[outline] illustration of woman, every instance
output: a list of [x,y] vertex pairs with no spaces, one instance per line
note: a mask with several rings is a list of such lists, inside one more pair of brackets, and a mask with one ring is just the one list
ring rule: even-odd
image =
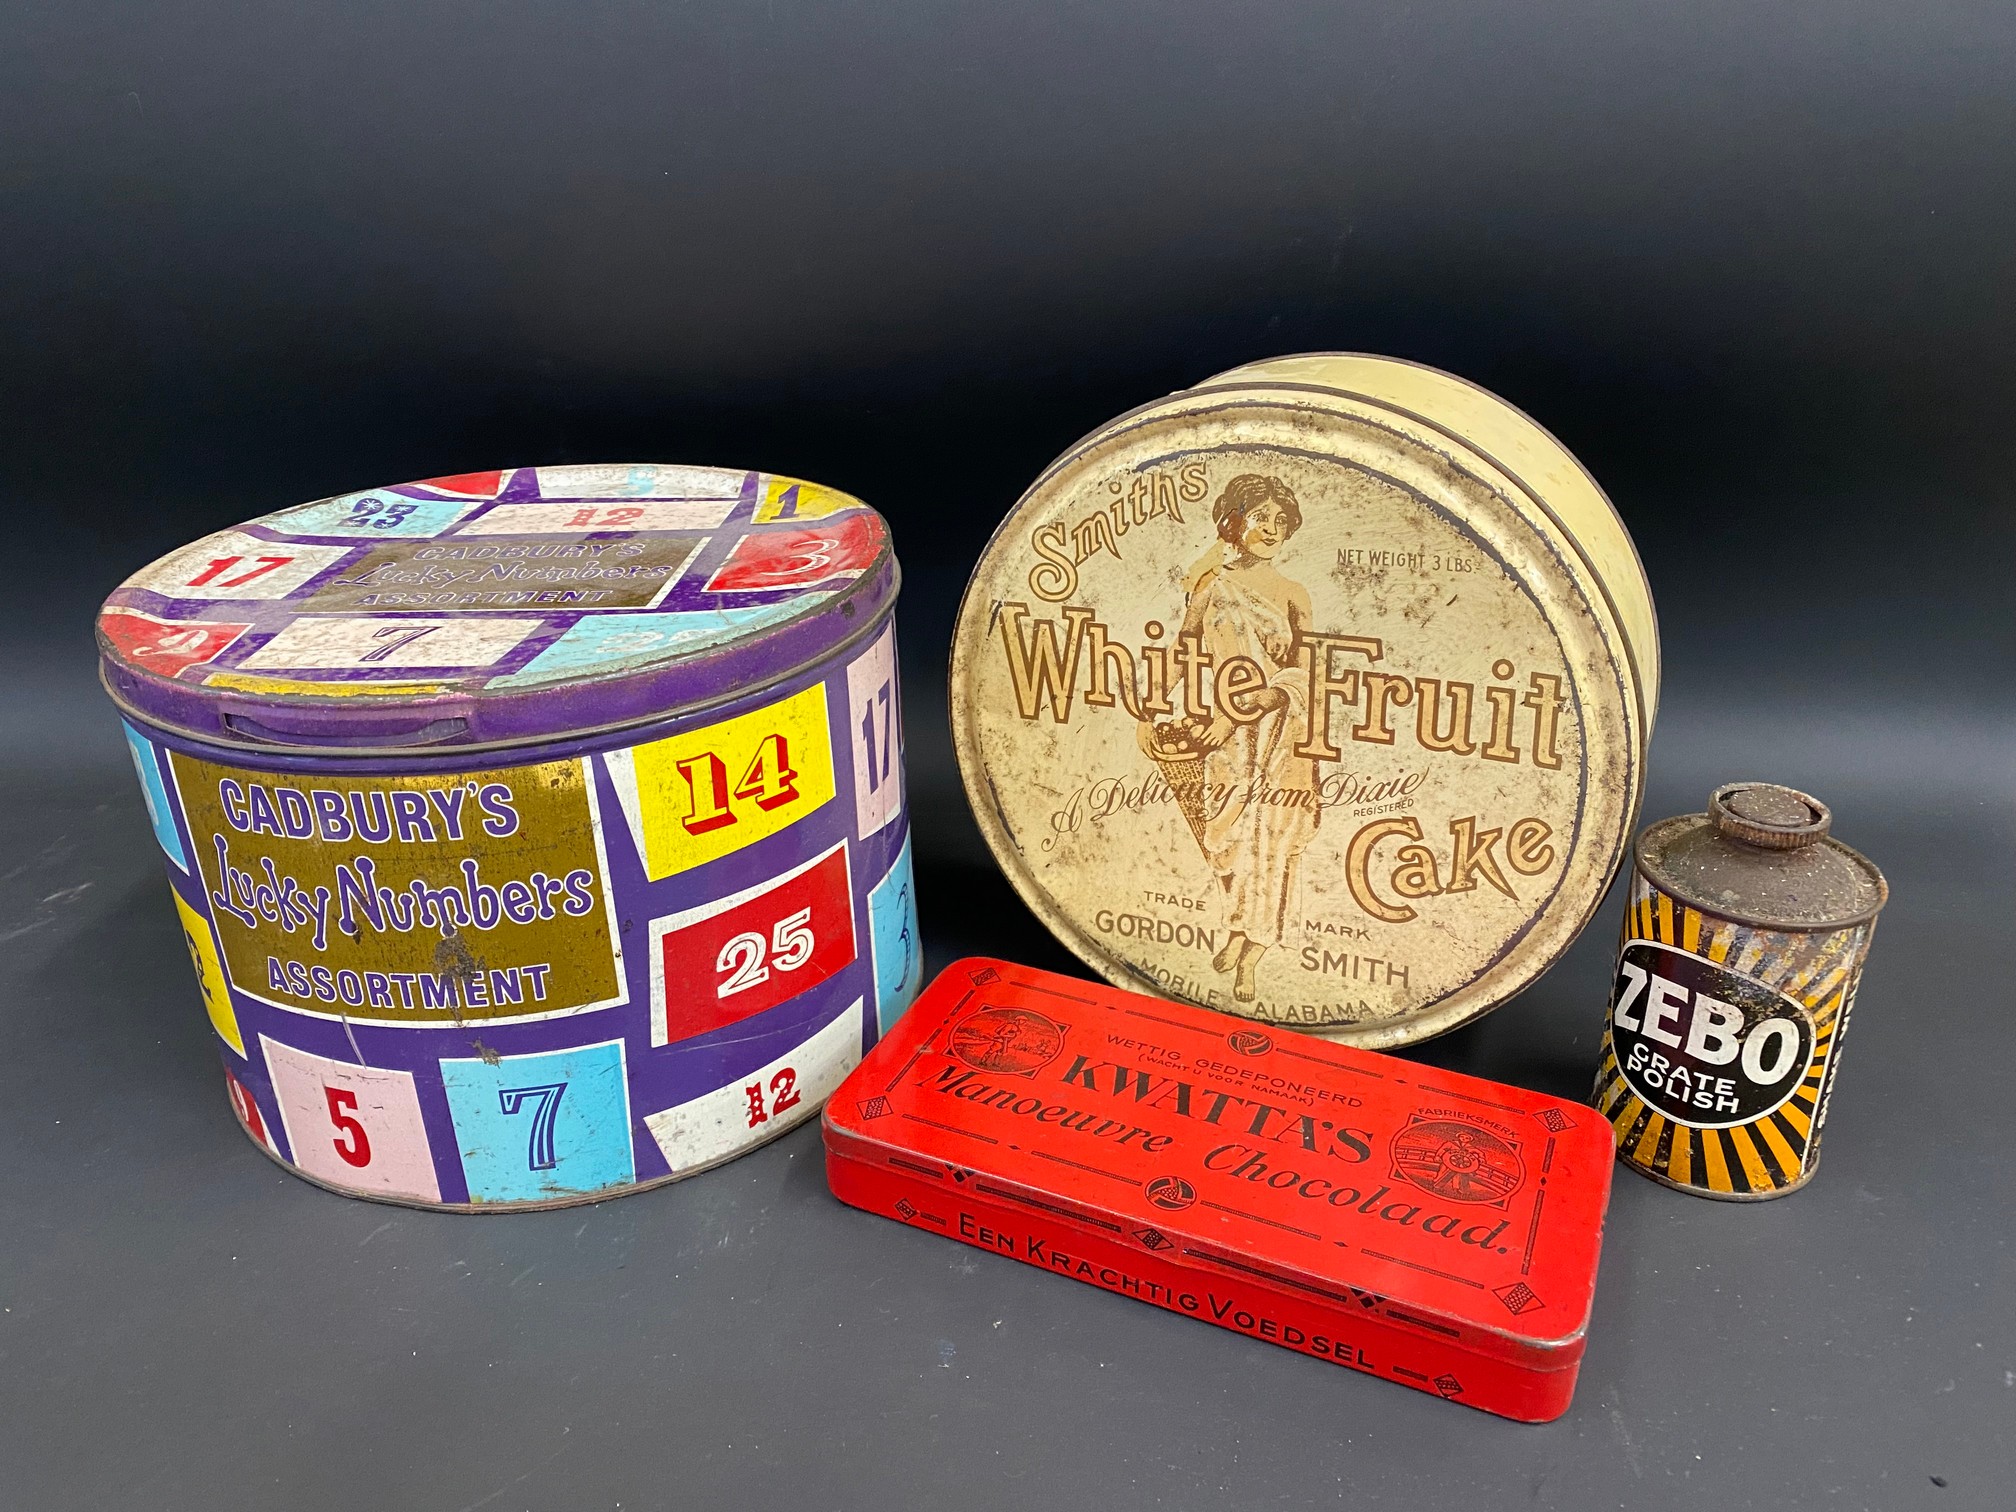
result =
[[1204,751],[1206,811],[1198,839],[1228,898],[1228,938],[1212,960],[1215,970],[1234,974],[1233,997],[1241,1003],[1255,1000],[1257,965],[1268,948],[1280,944],[1301,853],[1318,827],[1315,763],[1293,750],[1305,726],[1308,684],[1299,656],[1301,638],[1310,625],[1311,601],[1307,590],[1272,566],[1275,556],[1303,522],[1294,492],[1276,478],[1244,473],[1229,481],[1211,511],[1219,539],[1189,573],[1182,634],[1196,637],[1216,668],[1236,656],[1259,665],[1266,684],[1239,701],[1258,716],[1244,721],[1217,707],[1196,742]]

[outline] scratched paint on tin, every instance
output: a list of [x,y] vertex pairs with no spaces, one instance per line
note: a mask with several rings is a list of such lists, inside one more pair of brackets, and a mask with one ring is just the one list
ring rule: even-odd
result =
[[438,777],[299,777],[224,766],[175,752],[170,756],[230,983],[241,993],[292,1011],[398,1024],[445,1026],[586,1011],[624,1001],[621,949],[610,900],[599,811],[582,759]]
[[462,1167],[472,1201],[541,1201],[630,1184],[635,1179],[623,1042],[614,1040],[561,1051],[495,1058],[443,1059],[442,1081],[452,1113]]
[[638,1189],[731,1157],[796,1124],[873,1040],[889,1005],[889,921],[908,907],[907,843],[890,616],[898,577],[882,519],[852,496],[799,481],[734,470],[625,464],[494,470],[353,492],[250,521],[191,544],[116,589],[99,620],[106,685],[129,716],[129,741],[239,1125],[261,1149],[302,1175],[351,1195],[475,1211],[587,1201]]
[[1113,981],[1230,1012],[1383,1047],[1454,1028],[1515,992],[1575,937],[1621,856],[1641,782],[1644,701],[1628,680],[1628,647],[1599,582],[1514,478],[1431,423],[1361,396],[1255,383],[1176,394],[1099,430],[1046,470],[995,534],[969,585],[954,638],[953,726],[963,778],[985,836],[1020,893],[1070,948]]
[[[354,492],[282,510],[192,543],[142,570],[115,591],[100,619],[101,642],[114,666],[285,702],[353,695],[419,697],[431,692],[513,695],[583,679],[620,678],[699,651],[747,645],[759,631],[805,617],[888,557],[887,529],[877,514],[851,495],[800,480],[724,469],[639,464],[547,467],[479,473]],[[447,677],[429,689],[401,679],[401,669],[425,667]]]

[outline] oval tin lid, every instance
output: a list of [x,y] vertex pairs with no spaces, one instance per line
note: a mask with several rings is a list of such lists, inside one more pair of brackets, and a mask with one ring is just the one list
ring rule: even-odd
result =
[[96,622],[103,680],[122,709],[154,725],[223,744],[339,755],[394,748],[472,748],[525,743],[616,728],[719,702],[789,676],[870,629],[899,586],[885,521],[860,500],[813,483],[748,471],[652,464],[529,467],[446,477],[349,494],[289,508],[203,538],[138,571],[109,596]]
[[1652,706],[1610,589],[1649,598],[1641,581],[1614,585],[1526,485],[1443,417],[1358,392],[1225,376],[1125,415],[1076,445],[1038,479],[990,541],[965,594],[953,647],[953,736],[982,832],[1023,897],[1070,948],[1112,982],[1376,1047],[1409,1043],[1455,1028],[1517,993],[1565,950],[1599,904],[1636,821]]

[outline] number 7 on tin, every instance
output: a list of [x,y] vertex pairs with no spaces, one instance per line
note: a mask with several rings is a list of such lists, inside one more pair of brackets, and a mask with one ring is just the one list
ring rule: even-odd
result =
[[549,1171],[557,1166],[554,1132],[561,1101],[568,1087],[565,1081],[541,1085],[501,1089],[498,1094],[501,1113],[507,1116],[518,1115],[529,1102],[536,1102],[529,1126],[527,1146],[527,1171]]

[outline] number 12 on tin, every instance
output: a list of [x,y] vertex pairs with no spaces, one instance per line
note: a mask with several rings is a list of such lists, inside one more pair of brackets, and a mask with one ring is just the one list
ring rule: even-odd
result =
[[771,1100],[766,1110],[764,1098],[764,1084],[761,1078],[747,1084],[744,1090],[747,1106],[747,1127],[754,1128],[800,1104],[801,1100],[796,1087],[797,1074],[794,1068],[786,1066],[774,1074],[769,1080]]

